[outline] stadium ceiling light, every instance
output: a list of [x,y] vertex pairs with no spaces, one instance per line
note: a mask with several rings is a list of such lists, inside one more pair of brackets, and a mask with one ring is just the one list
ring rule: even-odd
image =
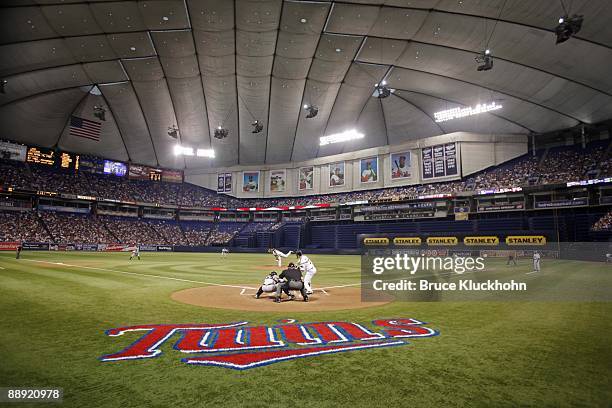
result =
[[501,109],[504,106],[496,104],[496,101],[489,104],[479,104],[474,107],[458,108],[460,107],[433,113],[436,122],[442,122],[454,119],[461,118],[478,114],[484,113]]
[[227,137],[229,133],[227,129],[223,128],[222,126],[218,126],[215,130],[214,133],[214,137],[217,139],[223,139]]
[[375,90],[373,94],[373,96],[383,99],[389,97],[394,90],[391,89],[386,86],[387,85],[387,81],[383,80],[380,84],[375,84]]
[[306,118],[313,118],[317,116],[319,111],[318,106],[305,104],[303,107],[308,113],[307,112]]
[[583,21],[583,15],[574,14],[570,18],[566,15],[559,18],[558,23],[559,23],[555,29],[556,37],[556,44],[558,44],[566,41],[574,35],[578,33],[581,29]]
[[6,92],[6,86],[8,83],[8,81],[4,79],[0,79],[0,93],[5,94]]
[[475,57],[475,59],[478,64],[477,69],[477,71],[487,71],[492,69],[493,67],[493,57],[492,57],[490,49],[485,49],[482,53]]
[[176,125],[172,125],[171,127],[168,127],[168,135],[174,139],[177,139],[178,137],[179,130]]
[[180,146],[182,145],[176,145],[174,148],[174,154],[178,156],[180,155],[187,156],[194,156],[194,149],[190,147]]
[[93,115],[97,118],[102,121],[106,121],[105,117],[106,109],[102,106],[95,105],[93,109]]
[[351,129],[340,133],[320,137],[320,146],[324,146],[330,144],[344,142],[363,138],[364,134],[359,132],[355,129]]
[[213,149],[197,149],[196,155],[199,157],[202,157],[215,158],[215,153]]
[[257,133],[261,133],[263,130],[263,125],[257,120],[255,120],[251,125],[253,126],[253,130],[252,133],[257,134]]

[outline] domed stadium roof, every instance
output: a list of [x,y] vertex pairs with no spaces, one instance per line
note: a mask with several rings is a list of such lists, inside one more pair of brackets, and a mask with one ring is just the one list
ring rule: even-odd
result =
[[[0,94],[0,119],[4,129],[1,137],[41,146],[172,168],[196,168],[298,161],[452,132],[513,133],[544,132],[612,119],[612,8],[608,0],[543,1],[523,0],[355,0],[351,1],[211,0],[89,1],[67,0],[5,0],[0,9],[0,78],[7,81],[4,94]],[[70,116],[99,121],[93,114],[96,105],[106,111],[99,142],[70,134]],[[433,113],[456,107],[473,106],[482,102],[495,102],[504,106],[495,112],[437,123]],[[561,15],[584,14],[584,26],[573,38],[555,46],[555,28]],[[176,156],[172,152],[177,141],[167,134],[174,125],[178,126],[179,142],[186,146],[215,149],[216,159]],[[350,143],[319,146],[320,136],[357,128],[367,137]],[[488,71],[477,71],[475,57],[490,48],[495,67]],[[393,92],[386,98],[373,97],[375,85],[384,81]],[[318,107],[318,116],[307,119],[304,104]],[[220,126],[228,130],[228,137],[219,141],[213,131]],[[264,126],[260,133],[252,133],[255,119]]]

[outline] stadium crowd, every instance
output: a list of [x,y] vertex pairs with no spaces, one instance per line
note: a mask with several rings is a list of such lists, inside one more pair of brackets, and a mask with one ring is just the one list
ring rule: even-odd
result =
[[48,169],[4,160],[0,162],[0,185],[39,191],[40,190],[71,194],[85,195],[115,200],[152,203],[190,207],[223,207],[227,208],[285,206],[306,205],[324,202],[343,202],[399,199],[412,196],[515,187],[531,184],[550,184],[581,180],[590,176],[607,177],[612,174],[612,159],[604,156],[604,147],[600,145],[583,150],[575,147],[567,148],[553,148],[535,157],[526,155],[497,167],[487,169],[460,181],[438,183],[344,193],[281,198],[277,199],[238,199],[225,195],[188,183],[166,183],[131,180],[114,176],[107,176],[84,172],[76,173],[51,171]]
[[591,228],[592,231],[608,231],[612,230],[612,212],[609,212],[603,216],[595,222]]
[[37,212],[31,211],[0,211],[0,241],[7,242],[27,241],[34,242],[47,242],[51,241],[51,237],[41,221]]
[[23,242],[91,244],[104,243],[108,244],[173,245],[197,246],[210,245],[227,245],[248,223],[231,222],[214,224],[209,222],[191,222],[183,223],[172,220],[143,219],[134,217],[102,216],[45,211],[0,211],[0,242]]

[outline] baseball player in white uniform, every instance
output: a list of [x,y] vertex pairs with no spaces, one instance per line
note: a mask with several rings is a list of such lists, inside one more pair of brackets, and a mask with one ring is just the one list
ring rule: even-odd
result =
[[293,252],[291,251],[290,251],[287,253],[286,254],[274,248],[273,248],[268,251],[272,254],[273,254],[277,262],[278,267],[282,267],[282,259],[280,258],[286,258]]
[[309,258],[300,251],[299,250],[295,253],[298,260],[298,268],[300,268],[304,274],[304,285],[307,296],[313,293],[311,282],[312,278],[316,274],[317,270],[315,266]]
[[129,259],[130,261],[134,258],[137,257],[138,260],[140,260],[140,250],[138,245],[136,245],[133,250],[132,249],[131,255]]
[[229,254],[229,250],[226,248],[222,248],[221,253],[222,258],[228,257],[226,256]]
[[279,279],[277,273],[274,271],[265,277],[263,282],[255,296],[258,300],[262,293],[273,293],[277,291],[277,286],[279,283]]
[[539,272],[540,270],[540,262],[541,256],[538,251],[534,251],[533,258],[533,272]]

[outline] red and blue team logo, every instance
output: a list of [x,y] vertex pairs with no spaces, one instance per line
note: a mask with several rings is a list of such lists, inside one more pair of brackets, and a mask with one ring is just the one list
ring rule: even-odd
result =
[[116,337],[132,332],[143,332],[138,339],[122,351],[100,357],[103,362],[152,358],[160,356],[162,352],[159,348],[173,337],[178,337],[173,347],[179,352],[192,355],[181,360],[187,364],[223,367],[240,370],[258,367],[284,361],[327,354],[408,345],[408,338],[430,337],[438,335],[438,331],[425,327],[423,322],[410,318],[376,320],[371,323],[380,330],[374,331],[360,324],[351,322],[329,322],[299,323],[291,319],[284,320],[277,326],[248,326],[248,322],[239,322],[223,324],[213,324],[143,325],[115,328],[106,331],[106,335]]

